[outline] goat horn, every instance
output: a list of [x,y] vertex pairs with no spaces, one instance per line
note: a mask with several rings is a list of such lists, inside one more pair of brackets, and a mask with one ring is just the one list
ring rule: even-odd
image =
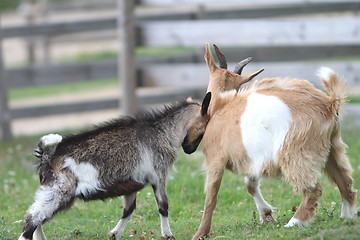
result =
[[226,69],[227,69],[227,62],[225,57],[218,47],[217,45],[213,44],[215,51],[216,54],[219,60],[220,66],[221,68]]
[[243,60],[238,63],[234,70],[234,72],[240,75],[241,75],[243,69],[249,62],[253,60],[253,58],[251,57],[249,57]]

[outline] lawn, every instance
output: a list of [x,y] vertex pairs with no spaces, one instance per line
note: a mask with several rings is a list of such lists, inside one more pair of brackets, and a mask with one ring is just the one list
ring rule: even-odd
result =
[[[350,220],[343,220],[339,218],[341,206],[339,193],[335,186],[330,184],[324,176],[321,180],[323,188],[323,195],[319,203],[319,207],[316,218],[310,227],[300,229],[296,227],[289,229],[283,227],[293,214],[292,209],[300,203],[302,195],[293,193],[291,187],[283,179],[263,180],[261,189],[265,198],[271,204],[277,208],[274,214],[278,223],[265,226],[259,224],[259,219],[255,205],[251,197],[247,193],[241,176],[226,172],[219,195],[218,203],[214,216],[210,239],[360,239],[360,217]],[[0,240],[18,239],[22,229],[24,212],[33,201],[34,193],[38,185],[38,178],[33,166],[36,159],[31,156],[32,150],[36,145],[40,136],[16,138],[10,142],[0,142]],[[191,155],[187,155],[180,151],[176,165],[176,170],[169,179],[168,184],[169,209],[170,221],[173,233],[178,240],[189,239],[196,231],[201,219],[204,197],[203,187],[205,175],[202,167],[204,158],[200,150]],[[88,202],[76,201],[73,207],[68,211],[59,213],[49,222],[44,225],[44,230],[48,239],[107,239],[107,233],[114,227],[121,216],[123,205],[121,199],[109,199],[111,200]],[[124,233],[124,239],[161,239],[159,222],[160,223],[154,198],[151,188],[147,187],[138,194],[138,202],[135,214],[127,226]],[[349,155],[354,169],[355,189],[360,187],[360,128],[343,131],[343,136],[349,147]]]

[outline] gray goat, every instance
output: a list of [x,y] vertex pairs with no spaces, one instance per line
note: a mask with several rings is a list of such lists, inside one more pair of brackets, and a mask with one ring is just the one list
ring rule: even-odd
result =
[[[152,186],[158,207],[161,220],[161,233],[164,238],[173,238],[168,219],[168,204],[166,192],[166,178],[176,159],[177,152],[186,138],[199,143],[209,120],[207,112],[211,97],[209,92],[203,100],[202,106],[190,100],[182,101],[160,110],[132,117],[123,117],[102,125],[92,130],[62,138],[59,134],[50,134],[42,137],[35,154],[40,159],[38,167],[40,184],[35,196],[35,201],[29,208],[25,217],[25,224],[19,240],[32,239],[46,239],[41,227],[45,222],[51,219],[53,215],[62,210],[70,208],[75,199],[93,200],[124,196],[125,204],[122,218],[109,234],[110,239],[119,239],[127,223],[130,219],[136,207],[136,193],[146,185]],[[195,151],[197,146],[191,150],[187,149],[187,153]],[[193,135],[197,139],[190,139]],[[194,133],[189,136],[188,132]]]

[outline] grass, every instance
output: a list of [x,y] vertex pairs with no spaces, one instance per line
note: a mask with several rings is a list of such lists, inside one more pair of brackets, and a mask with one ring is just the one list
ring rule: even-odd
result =
[[[18,7],[21,2],[21,0],[1,0],[0,3],[0,12],[9,11],[15,11],[17,7]],[[69,1],[71,0],[52,0],[49,2],[62,2]]]
[[353,95],[354,96],[349,96],[348,99],[349,103],[360,103],[360,97],[358,94],[357,96]]
[[9,97],[10,101],[15,100],[31,99],[44,97],[49,96],[54,96],[66,93],[79,93],[94,90],[98,90],[110,88],[117,88],[119,84],[118,80],[114,79],[105,79],[101,80],[98,80],[82,82],[77,82],[65,83],[53,85],[33,86],[19,88],[9,89]]
[[[275,214],[278,223],[265,226],[258,224],[258,216],[255,205],[252,199],[247,193],[241,176],[226,172],[219,195],[218,204],[214,215],[210,239],[360,239],[360,217],[350,220],[340,220],[340,196],[337,189],[328,182],[326,178],[321,178],[321,183],[323,187],[323,195],[320,201],[316,218],[310,227],[300,229],[296,227],[289,229],[283,227],[293,214],[292,208],[300,203],[301,195],[293,193],[290,185],[280,179],[263,181],[261,188],[264,196],[271,204],[277,207]],[[11,141],[0,143],[0,213],[0,239],[5,240],[16,239],[21,232],[23,215],[33,200],[34,193],[38,185],[38,177],[33,168],[34,158],[30,155],[40,136],[17,138]],[[205,175],[202,169],[204,158],[200,151],[190,155],[184,155],[181,150],[176,165],[177,170],[168,181],[168,189],[170,222],[174,235],[179,239],[189,239],[195,233],[200,222],[204,200],[203,186]],[[99,201],[88,202],[76,201],[73,207],[68,211],[59,213],[48,223],[43,226],[48,239],[106,239],[108,231],[114,227],[121,216],[123,207],[121,199],[111,199],[103,202]],[[151,188],[147,187],[138,194],[138,202],[135,214],[127,226],[124,233],[124,239],[160,239],[159,219],[155,202]],[[360,128],[342,132],[345,140],[349,146],[349,154],[354,170],[355,188],[359,188],[360,182]]]
[[[189,53],[196,51],[194,47],[137,47],[135,51],[136,57],[140,58],[147,57],[167,56],[169,55]],[[103,50],[105,51],[89,52],[81,52],[74,56],[69,57],[60,59],[61,62],[87,62],[85,61],[104,59],[115,58],[117,57],[117,53],[116,51],[108,50]]]

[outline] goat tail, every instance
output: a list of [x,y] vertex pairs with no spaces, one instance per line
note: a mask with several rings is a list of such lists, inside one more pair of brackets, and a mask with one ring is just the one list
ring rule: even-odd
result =
[[49,134],[44,136],[43,136],[38,144],[38,147],[34,149],[34,151],[33,155],[43,161],[47,160],[55,151],[58,144],[59,143],[62,141],[62,136],[58,134]]
[[338,116],[339,113],[341,109],[341,106],[345,104],[347,100],[347,88],[345,84],[336,73],[331,69],[326,67],[322,67],[318,70],[317,74],[320,79],[321,79],[324,86],[325,90],[329,95],[331,103],[330,109]]

